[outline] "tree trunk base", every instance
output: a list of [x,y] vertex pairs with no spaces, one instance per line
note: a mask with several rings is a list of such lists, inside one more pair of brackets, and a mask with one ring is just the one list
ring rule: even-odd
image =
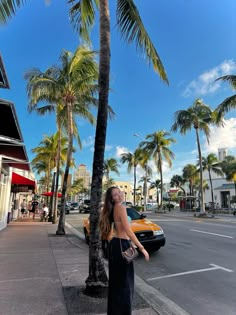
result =
[[61,236],[66,234],[64,229],[61,229],[56,231],[56,235],[60,235]]
[[98,298],[105,298],[107,297],[108,289],[108,285],[104,286],[100,285],[102,286],[91,286],[93,285],[89,286],[87,285],[84,291],[84,294],[91,297]]

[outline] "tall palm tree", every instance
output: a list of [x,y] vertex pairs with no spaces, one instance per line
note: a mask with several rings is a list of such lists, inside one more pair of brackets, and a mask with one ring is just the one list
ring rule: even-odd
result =
[[157,179],[156,180],[152,182],[150,180],[150,187],[148,188],[152,189],[156,189],[156,196],[157,206],[159,209],[159,202],[160,204],[159,196],[159,192],[162,188],[162,184],[161,180]]
[[[38,147],[32,149],[32,152],[36,154],[36,155],[32,161],[32,165],[37,168],[41,166],[42,167],[46,165],[47,174],[46,177],[47,184],[46,185],[48,192],[49,188],[51,179],[51,173],[54,168],[58,165],[58,160],[61,161],[59,165],[58,175],[61,171],[61,166],[63,166],[66,159],[67,147],[67,137],[61,137],[58,132],[51,136],[44,136],[44,139],[40,143]],[[56,190],[56,198],[53,195],[50,200],[49,215],[50,220],[54,223],[56,223],[57,213],[57,204],[55,205],[55,200],[57,198],[57,194],[58,190]],[[55,192],[54,174],[52,183],[51,191]],[[44,162],[44,164],[41,163]]]
[[146,140],[141,142],[140,144],[140,148],[145,151],[145,152],[149,158],[153,158],[156,164],[157,168],[157,170],[160,174],[161,185],[162,187],[161,189],[160,208],[162,208],[163,198],[163,173],[162,169],[163,167],[163,163],[164,159],[168,164],[170,168],[172,165],[172,159],[174,158],[174,154],[168,147],[172,144],[176,142],[174,138],[169,137],[171,133],[164,131],[166,130],[160,130],[162,131],[157,131],[152,134],[148,134],[145,138]]
[[129,152],[121,154],[121,163],[127,163],[127,170],[129,173],[133,170],[134,181],[133,192],[133,204],[135,207],[136,203],[136,193],[137,171],[137,167],[141,161],[142,159],[141,155],[141,151],[140,149],[136,149],[134,152],[134,153]]
[[182,176],[184,180],[189,182],[189,192],[190,196],[192,196],[194,195],[193,188],[195,182],[198,176],[197,167],[196,165],[192,164],[187,164],[183,169],[183,174]]
[[143,188],[144,206],[144,211],[148,210],[147,209],[147,183],[150,176],[152,176],[152,171],[151,167],[148,166],[148,162],[149,158],[148,154],[144,151],[146,150],[140,150],[139,155],[140,155],[140,159],[139,164],[141,166],[145,173],[141,181],[143,181]]
[[[218,114],[221,119],[228,111],[229,111],[236,108],[236,94],[233,95],[225,99],[222,103],[217,106],[216,111]],[[228,75],[220,77],[219,78],[215,80],[217,81],[220,80],[230,82],[228,83],[232,86],[233,90],[236,90],[236,75]]]
[[212,205],[214,205],[213,187],[212,182],[212,178],[211,174],[212,172],[220,176],[224,176],[222,175],[224,174],[221,168],[221,163],[217,158],[216,154],[212,153],[211,153],[205,157],[203,155],[202,159],[202,163],[203,171],[206,170],[207,170],[209,177],[210,184],[211,194]]
[[181,134],[185,134],[193,128],[195,129],[197,144],[199,161],[200,171],[200,181],[201,203],[201,214],[205,214],[204,194],[203,189],[203,178],[202,159],[201,146],[200,144],[199,131],[203,131],[205,135],[208,142],[209,142],[210,132],[210,124],[213,123],[217,124],[221,124],[221,120],[216,122],[214,114],[210,107],[202,102],[200,99],[196,99],[192,106],[184,110],[180,110],[175,112],[175,118],[174,116],[175,121],[171,129],[174,133],[179,129]]
[[[104,158],[108,113],[109,84],[110,68],[110,23],[109,0],[68,0],[71,5],[70,14],[73,22],[81,37],[87,40],[89,39],[90,31],[95,22],[95,12],[99,7],[99,24],[100,28],[99,35],[100,39],[99,76],[99,96],[96,131],[95,139],[91,193],[90,229],[91,229],[90,237],[89,266],[89,275],[86,281],[88,291],[107,284],[107,278],[102,260],[100,258],[99,252],[101,248],[98,226],[99,218],[99,206],[102,195],[102,182]],[[116,13],[117,23],[123,37],[128,43],[135,42],[137,48],[146,56],[149,63],[152,63],[154,70],[160,75],[161,79],[168,83],[168,79],[160,58],[144,26],[141,18],[133,0],[117,0],[117,9]],[[5,22],[15,14],[16,8],[24,4],[26,0],[1,0],[0,5],[0,21]]]
[[[26,78],[28,82],[27,89],[30,100],[30,110],[37,108],[38,102],[47,101],[51,103],[45,107],[41,108],[41,113],[49,112],[56,109],[57,113],[57,120],[62,127],[66,128],[68,139],[67,161],[64,174],[61,203],[61,209],[57,232],[56,233],[60,235],[65,234],[65,198],[73,148],[73,138],[76,133],[79,144],[81,145],[79,136],[75,122],[75,116],[83,117],[94,125],[95,119],[89,110],[91,105],[96,106],[96,101],[94,95],[97,90],[97,86],[96,82],[98,73],[97,70],[97,64],[95,61],[95,53],[91,51],[84,46],[79,46],[74,54],[68,51],[63,51],[60,57],[60,66],[52,66],[43,73],[37,69],[26,72]],[[57,166],[59,171],[59,166]]]
[[113,172],[117,174],[118,175],[119,175],[119,171],[118,169],[119,165],[116,159],[114,158],[109,158],[104,161],[104,174],[108,182],[110,176],[109,176],[111,171],[112,172]]
[[184,195],[186,194],[185,189],[184,190],[183,186],[185,183],[185,181],[183,177],[179,175],[173,175],[170,182],[170,187],[175,187],[181,189]]
[[[98,252],[101,247],[101,243],[99,237],[98,223],[99,219],[99,206],[102,195],[102,183],[105,145],[106,139],[108,103],[109,93],[110,61],[111,52],[110,45],[110,23],[109,0],[68,0],[72,5],[70,13],[71,13],[72,20],[78,30],[80,35],[85,39],[89,39],[89,32],[95,21],[95,9],[99,8],[100,43],[99,70],[99,99],[93,163],[93,171],[91,189],[91,200],[90,225],[91,230],[90,239],[91,239],[89,257],[90,255],[89,271],[89,275],[86,281],[87,288],[92,290],[105,281],[107,283],[103,263],[99,258]],[[135,42],[137,48],[141,50],[153,66],[155,71],[159,73],[161,79],[168,83],[167,77],[163,66],[159,56],[143,24],[137,8],[132,0],[117,0],[116,23],[120,30],[123,38],[128,42]]]

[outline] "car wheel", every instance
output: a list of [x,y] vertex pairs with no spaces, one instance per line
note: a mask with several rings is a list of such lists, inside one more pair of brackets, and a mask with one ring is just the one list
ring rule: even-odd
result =
[[84,234],[86,243],[89,245],[89,235],[86,229],[84,229]]
[[104,258],[108,259],[109,255],[108,252],[109,254],[109,242],[106,240],[102,240],[102,250]]
[[233,213],[236,217],[236,209]]

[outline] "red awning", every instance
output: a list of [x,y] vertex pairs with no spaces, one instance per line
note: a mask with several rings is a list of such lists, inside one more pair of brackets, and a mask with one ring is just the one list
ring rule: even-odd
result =
[[[45,192],[41,194],[44,196],[51,196],[54,194],[51,192]],[[62,196],[62,194],[60,193],[58,193],[58,197],[61,198]]]
[[35,181],[29,179],[18,174],[13,172],[12,175],[12,185],[27,186],[31,188],[35,188]]

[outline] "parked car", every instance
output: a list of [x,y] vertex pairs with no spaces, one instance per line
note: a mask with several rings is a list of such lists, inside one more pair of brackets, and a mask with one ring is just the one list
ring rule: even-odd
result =
[[[126,208],[127,214],[131,219],[131,227],[136,236],[140,242],[147,250],[152,251],[156,251],[165,245],[166,239],[165,235],[162,228],[158,225],[147,219],[145,214],[141,214],[132,208]],[[84,233],[86,242],[89,244],[89,237],[90,231],[89,218],[84,220]],[[107,251],[109,240],[103,240],[102,245],[104,256],[107,257]]]
[[90,212],[90,201],[89,199],[85,199],[85,201],[84,199],[81,205],[80,205],[79,210],[80,214],[82,212],[86,213]]
[[77,202],[71,202],[70,206],[70,210],[72,211],[81,209],[80,208],[80,204]]
[[[66,203],[65,210],[65,214],[70,214],[70,206],[67,204]],[[58,204],[57,208],[58,206],[58,215],[60,215],[61,204]]]

